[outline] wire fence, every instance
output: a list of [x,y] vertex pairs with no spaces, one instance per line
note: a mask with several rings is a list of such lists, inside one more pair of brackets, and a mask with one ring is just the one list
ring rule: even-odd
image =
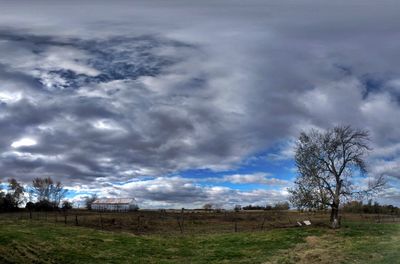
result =
[[[101,212],[82,210],[70,210],[66,211],[40,212],[32,211],[34,212],[23,211],[11,213],[4,213],[0,214],[0,220],[5,221],[22,221],[32,223],[39,223],[43,222],[57,225],[80,226],[103,230],[127,232],[138,234],[192,234],[215,233],[244,232],[253,232],[279,228],[304,227],[304,221],[309,220],[312,226],[329,226],[329,212],[308,212],[286,211],[241,211],[237,212],[229,211],[159,210],[155,211],[139,211],[122,213],[120,212]],[[341,218],[342,222],[350,221],[355,222],[382,223],[400,223],[400,215],[342,213]]]

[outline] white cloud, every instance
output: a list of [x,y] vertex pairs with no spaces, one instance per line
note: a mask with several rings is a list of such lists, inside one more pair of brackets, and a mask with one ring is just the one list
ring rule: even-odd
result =
[[1,91],[0,94],[0,102],[2,101],[6,103],[14,103],[22,99],[22,94],[21,92],[17,92]]
[[37,144],[37,141],[31,138],[29,138],[25,137],[27,138],[22,138],[16,141],[12,142],[11,147],[15,148],[26,147],[33,146]]
[[240,174],[226,175],[219,179],[218,178],[214,179],[218,182],[219,181],[228,182],[236,184],[255,184],[276,185],[284,185],[288,184],[288,181],[275,178],[271,177],[271,174],[267,173],[255,173],[253,174]]
[[138,179],[127,183],[119,184],[108,183],[101,188],[96,188],[68,187],[77,194],[71,199],[76,201],[83,197],[87,196],[87,193],[96,193],[101,197],[133,197],[138,200],[140,208],[200,208],[206,203],[213,203],[225,208],[233,208],[234,205],[239,203],[264,205],[286,200],[288,195],[285,187],[279,190],[265,190],[259,189],[247,191],[243,191],[223,186],[205,186],[201,185],[194,179],[185,178],[178,176],[172,177],[160,177],[148,179]]

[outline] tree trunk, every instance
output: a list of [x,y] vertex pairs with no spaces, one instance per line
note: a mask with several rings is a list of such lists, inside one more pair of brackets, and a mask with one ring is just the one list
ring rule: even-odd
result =
[[330,219],[331,227],[334,229],[336,229],[340,227],[339,210],[339,209],[338,205],[333,205],[331,209],[331,214]]

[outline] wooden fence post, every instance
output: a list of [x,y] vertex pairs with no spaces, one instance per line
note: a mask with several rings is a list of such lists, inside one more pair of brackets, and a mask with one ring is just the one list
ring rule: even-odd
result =
[[181,225],[181,223],[178,215],[177,218],[177,222],[181,233],[183,233],[183,229]]
[[234,212],[234,232],[237,232],[238,231],[237,224],[237,213],[239,212]]
[[261,230],[265,229],[264,228],[264,225],[266,220],[266,216],[264,216],[263,221],[261,225]]
[[103,229],[103,224],[102,213],[101,212],[99,213],[100,217],[100,224],[102,231]]
[[182,208],[181,211],[181,220],[182,232],[183,234],[184,228],[184,208]]

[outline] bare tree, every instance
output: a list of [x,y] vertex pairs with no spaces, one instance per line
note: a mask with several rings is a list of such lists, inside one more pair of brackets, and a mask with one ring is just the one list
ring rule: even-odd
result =
[[38,201],[41,201],[45,200],[50,201],[52,185],[53,185],[53,180],[49,177],[47,178],[37,178],[33,179],[32,190],[33,193],[36,197]]
[[331,207],[331,214],[330,219],[332,228],[337,228],[340,226],[339,215],[339,208],[341,200],[347,197],[365,194],[369,194],[380,189],[385,184],[382,176],[370,183],[367,189],[359,189],[353,184],[351,180],[355,172],[365,175],[366,169],[365,156],[370,151],[369,142],[369,135],[367,131],[352,128],[349,126],[338,126],[323,133],[312,129],[309,133],[302,132],[300,136],[296,148],[295,160],[299,175],[295,182],[295,187],[290,190],[292,204],[298,207],[308,207],[317,208],[327,206]]
[[92,208],[92,203],[98,198],[96,194],[93,194],[93,195],[86,197],[85,202],[85,206],[87,210],[91,210]]
[[203,205],[203,209],[206,211],[211,211],[213,209],[214,205],[210,203],[207,203]]
[[61,183],[62,182],[55,182],[49,177],[45,178],[35,178],[33,181],[32,190],[33,194],[37,197],[38,201],[48,201],[53,203],[55,207],[59,207],[61,201],[65,196],[67,191]]
[[67,191],[61,183],[62,182],[58,182],[51,185],[51,199],[53,203],[54,203],[56,207],[59,207],[62,199],[65,198]]
[[17,208],[24,202],[24,193],[25,191],[23,187],[16,179],[12,178],[8,180],[9,185],[8,186],[10,196],[12,200],[13,204],[14,207]]

